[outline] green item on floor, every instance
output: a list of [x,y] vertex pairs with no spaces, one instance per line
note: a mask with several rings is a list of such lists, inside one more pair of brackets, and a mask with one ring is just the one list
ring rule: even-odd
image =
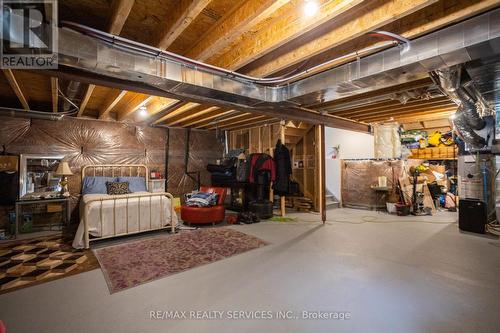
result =
[[278,216],[274,216],[269,220],[279,222],[293,222],[297,220],[295,218],[285,217]]

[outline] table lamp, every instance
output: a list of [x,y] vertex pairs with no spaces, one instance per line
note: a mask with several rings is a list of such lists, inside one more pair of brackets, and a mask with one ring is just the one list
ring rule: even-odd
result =
[[70,195],[68,188],[68,181],[67,176],[73,175],[73,174],[67,162],[62,160],[59,164],[55,174],[63,176],[62,180],[60,181],[61,189],[61,195],[65,197],[69,197]]

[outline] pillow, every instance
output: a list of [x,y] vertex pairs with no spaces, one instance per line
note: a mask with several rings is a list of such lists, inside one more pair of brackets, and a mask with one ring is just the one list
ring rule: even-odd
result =
[[82,195],[89,194],[106,194],[107,192],[106,182],[113,182],[117,181],[117,177],[87,176],[83,178],[82,191]]
[[107,192],[108,195],[118,195],[131,193],[129,189],[129,183],[127,182],[106,182]]
[[146,182],[144,177],[118,177],[118,182],[128,182],[129,184],[129,188],[130,192],[145,192],[147,191],[146,186]]

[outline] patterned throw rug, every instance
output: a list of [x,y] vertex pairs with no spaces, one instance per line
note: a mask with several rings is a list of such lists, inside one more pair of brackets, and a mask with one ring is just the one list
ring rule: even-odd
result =
[[210,263],[266,245],[265,241],[230,228],[221,227],[217,228],[207,228],[184,232],[174,235],[165,235],[102,248],[94,250],[108,284],[111,294],[120,291],[163,277],[202,265]]

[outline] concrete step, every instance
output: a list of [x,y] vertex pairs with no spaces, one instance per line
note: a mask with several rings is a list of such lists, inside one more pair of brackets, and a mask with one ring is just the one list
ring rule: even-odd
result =
[[340,208],[340,202],[336,201],[328,200],[326,200],[326,209],[333,209]]

